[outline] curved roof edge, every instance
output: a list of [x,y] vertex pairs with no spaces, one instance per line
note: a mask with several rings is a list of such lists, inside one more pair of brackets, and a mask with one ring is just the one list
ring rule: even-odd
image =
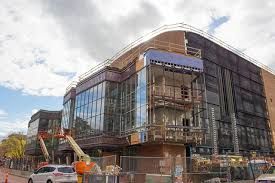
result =
[[178,23],[174,24],[164,25],[142,36],[119,51],[110,59],[108,59],[100,63],[100,64],[81,75],[79,76],[79,80],[81,80],[89,76],[104,67],[110,65],[113,61],[117,59],[125,53],[133,48],[146,41],[162,33],[172,31],[185,31],[195,33],[215,43],[228,50],[245,59],[250,62],[267,71],[275,75],[275,71],[269,67],[247,55],[246,54],[224,42],[218,38],[206,32],[196,28],[190,25],[182,23]]

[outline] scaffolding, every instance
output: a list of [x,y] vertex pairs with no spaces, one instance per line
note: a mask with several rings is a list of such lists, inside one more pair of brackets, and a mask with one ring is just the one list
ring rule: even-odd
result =
[[204,117],[205,105],[204,94],[205,90],[204,77],[203,73],[191,71],[187,71],[183,68],[171,68],[170,66],[150,64],[149,67],[150,82],[149,80],[149,92],[148,111],[149,115],[148,120],[148,139],[152,141],[180,142],[187,144],[191,143],[200,144],[202,143],[204,133],[205,115]]

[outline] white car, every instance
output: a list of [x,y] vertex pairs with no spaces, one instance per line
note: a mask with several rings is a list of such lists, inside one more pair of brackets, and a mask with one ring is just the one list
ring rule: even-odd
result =
[[255,183],[271,183],[275,182],[275,166],[271,166],[265,173],[261,175],[256,179]]
[[28,183],[71,183],[77,183],[77,175],[73,167],[72,166],[64,165],[48,165],[44,166],[35,171],[30,177],[28,181]]

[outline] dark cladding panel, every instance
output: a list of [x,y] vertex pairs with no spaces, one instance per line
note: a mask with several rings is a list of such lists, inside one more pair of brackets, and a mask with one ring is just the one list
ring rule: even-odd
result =
[[68,100],[73,99],[74,99],[76,95],[76,91],[74,87],[73,89],[72,89],[68,92],[67,93],[64,97],[63,102],[64,105]]
[[217,75],[217,67],[216,69],[217,65],[216,64],[210,61],[206,60],[204,60],[204,62],[205,72],[210,75],[216,77]]
[[186,32],[186,37],[188,41],[188,46],[194,47],[200,49],[202,49],[204,47],[204,43],[205,39],[198,35],[194,33],[188,32]]
[[106,80],[111,81],[120,82],[121,80],[121,74],[116,72],[108,71],[106,73]]
[[237,70],[238,60],[237,55],[236,55],[233,53],[229,53],[229,57],[228,64],[229,67],[228,68],[236,72]]
[[248,67],[248,63],[249,65],[248,61],[244,60],[246,59],[240,58],[240,60],[238,64],[239,64],[238,67],[238,72],[242,75],[249,78],[250,76]]

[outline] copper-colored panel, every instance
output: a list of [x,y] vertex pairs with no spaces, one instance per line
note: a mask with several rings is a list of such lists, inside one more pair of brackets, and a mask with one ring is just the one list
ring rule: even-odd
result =
[[271,131],[272,131],[272,144],[274,151],[275,149],[275,91],[275,75],[274,75],[269,72],[262,69],[262,74],[264,85],[265,93],[266,95],[267,107],[269,115]]
[[150,47],[156,47],[160,49],[178,52],[183,52],[185,44],[184,46],[185,33],[182,31],[170,31],[158,35],[149,40],[138,45],[125,53],[112,62],[111,67],[116,67],[121,69],[125,67],[137,57],[139,56],[139,53],[143,53],[144,51]]

